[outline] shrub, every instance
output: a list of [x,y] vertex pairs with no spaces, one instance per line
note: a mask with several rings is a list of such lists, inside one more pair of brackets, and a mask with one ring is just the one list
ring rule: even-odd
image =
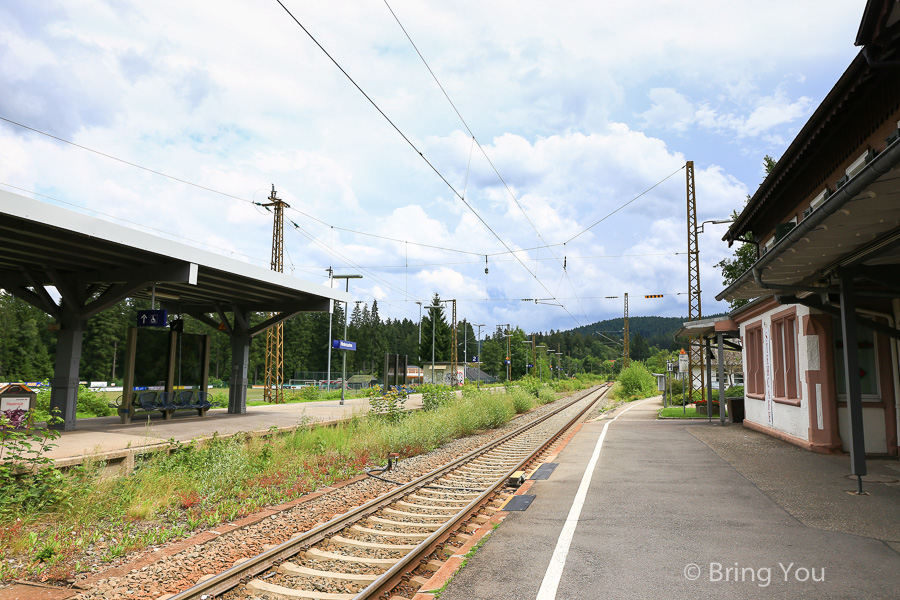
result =
[[535,396],[525,390],[519,389],[513,389],[509,394],[514,409],[517,414],[525,413],[533,408],[535,403]]
[[544,387],[542,382],[538,378],[531,376],[527,376],[519,381],[519,389],[526,391],[535,397],[538,397],[540,390]]
[[[57,503],[66,495],[61,483],[62,473],[54,467],[53,461],[45,453],[57,445],[52,442],[60,437],[60,431],[53,429],[36,427],[26,419],[19,424],[25,426],[21,429],[15,429],[9,417],[4,413],[0,413],[0,518],[21,511],[24,506],[28,510],[38,510]],[[62,420],[55,416],[49,419],[50,424],[57,424]]]
[[[78,389],[76,410],[83,415],[88,416],[109,416],[115,413],[114,409],[109,406],[109,401],[105,395],[80,385]],[[50,411],[51,389],[50,385],[46,385],[38,388],[35,406],[35,416],[36,420],[46,420],[49,416]]]
[[404,411],[403,407],[406,397],[400,397],[396,391],[392,390],[379,396],[376,395],[370,398],[371,413],[391,423],[398,422],[402,417]]
[[454,395],[453,391],[450,387],[441,385],[433,385],[427,384],[419,387],[419,391],[422,393],[423,409],[429,411],[434,410],[441,406],[445,405],[453,399]]
[[620,397],[634,399],[647,397],[656,394],[656,382],[653,376],[642,363],[636,362],[632,362],[627,368],[622,370],[619,375],[617,380],[620,385],[619,390]]
[[315,401],[319,399],[321,394],[319,389],[315,386],[305,386],[299,390],[298,394],[303,401]]
[[552,402],[556,400],[556,394],[552,390],[545,386],[539,390],[538,395],[538,403],[542,405]]
[[742,398],[744,397],[744,385],[735,385],[725,390],[725,398],[733,397]]

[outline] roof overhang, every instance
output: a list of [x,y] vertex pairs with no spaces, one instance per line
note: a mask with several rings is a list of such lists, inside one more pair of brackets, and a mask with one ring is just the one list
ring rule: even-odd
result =
[[677,338],[681,337],[698,338],[715,338],[717,334],[721,333],[727,338],[737,337],[739,334],[739,327],[729,316],[721,316],[684,322],[682,326],[673,336]]
[[751,299],[772,294],[779,291],[808,292],[824,291],[830,284],[830,277],[840,269],[861,268],[879,268],[900,265],[900,156],[900,143],[895,142],[875,158],[777,243],[732,284],[715,297],[719,300]]
[[157,300],[172,311],[196,314],[242,311],[279,312],[329,311],[333,301],[350,302],[350,294],[170,240],[8,192],[0,189],[0,287],[6,290],[66,285],[83,286],[99,296],[113,289],[130,289],[129,297],[150,298],[153,283]]

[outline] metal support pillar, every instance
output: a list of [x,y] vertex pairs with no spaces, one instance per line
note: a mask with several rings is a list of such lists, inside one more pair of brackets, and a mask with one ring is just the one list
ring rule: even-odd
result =
[[249,330],[249,313],[240,314],[235,312],[234,317],[235,321],[231,338],[232,362],[232,368],[230,381],[228,414],[245,414],[248,382],[248,367],[251,338]]
[[[79,381],[79,369],[84,329],[84,324],[80,316],[73,314],[67,314],[60,322],[60,328],[57,340],[54,376],[50,381],[51,387],[51,399],[50,403],[51,415],[61,418],[63,422],[50,425],[52,429],[74,430],[76,423],[76,411]],[[61,313],[66,314],[64,300]]]
[[861,396],[861,388],[859,376],[858,340],[856,320],[855,291],[852,273],[842,272],[839,274],[840,286],[841,321],[844,351],[845,387],[849,420],[851,473],[857,477],[857,492],[862,494],[862,477],[867,474]]
[[[712,413],[712,392],[711,369],[711,358],[712,354],[711,345],[711,338],[707,338],[705,341],[706,358],[707,378],[707,413],[708,419],[711,423]],[[720,398],[720,412],[722,411],[721,400]]]
[[723,332],[716,332],[717,350],[717,378],[719,386],[720,421],[721,425],[725,425],[726,420],[725,409],[726,405],[725,400],[725,378],[724,367],[725,359],[724,336]]
[[209,382],[209,368],[211,344],[211,336],[207,334],[202,337],[201,356],[201,360],[200,391],[205,392],[208,390]]
[[134,371],[136,355],[137,337],[137,327],[128,327],[124,357],[123,392],[121,404],[122,411],[120,415],[121,424],[129,424],[133,415],[134,393]]

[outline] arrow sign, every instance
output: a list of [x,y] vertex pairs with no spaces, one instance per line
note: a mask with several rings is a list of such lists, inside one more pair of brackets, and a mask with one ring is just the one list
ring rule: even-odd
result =
[[137,327],[162,327],[166,326],[167,318],[167,311],[164,309],[159,309],[155,310],[141,310],[137,311]]
[[343,340],[333,340],[333,349],[347,350],[356,351],[356,342],[347,341]]

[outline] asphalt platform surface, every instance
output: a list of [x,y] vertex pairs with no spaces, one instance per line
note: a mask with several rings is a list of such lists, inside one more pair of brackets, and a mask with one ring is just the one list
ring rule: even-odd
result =
[[[343,406],[338,400],[298,403],[248,406],[245,414],[228,414],[226,409],[213,409],[201,418],[194,411],[184,410],[176,411],[172,419],[165,421],[161,413],[139,413],[129,425],[121,424],[119,416],[78,419],[74,430],[66,431],[54,442],[55,446],[46,453],[49,458],[66,463],[78,462],[87,456],[103,457],[167,445],[171,439],[180,442],[247,432],[263,432],[274,428],[288,428],[306,424],[335,422],[369,410],[369,398],[346,399]],[[422,407],[421,394],[413,394],[404,402],[404,408],[412,410]]]
[[[849,479],[849,457],[817,455],[738,425],[720,426],[718,422],[655,420],[658,398],[630,405],[586,424],[555,459],[559,464],[548,480],[536,481],[527,493],[537,496],[526,512],[512,512],[443,591],[441,600],[567,599],[788,598],[900,598],[900,463],[895,460],[870,460],[864,496],[855,495],[856,481]],[[609,425],[564,561],[559,563],[558,539],[605,425]],[[561,572],[555,591],[544,582],[554,554]]]

